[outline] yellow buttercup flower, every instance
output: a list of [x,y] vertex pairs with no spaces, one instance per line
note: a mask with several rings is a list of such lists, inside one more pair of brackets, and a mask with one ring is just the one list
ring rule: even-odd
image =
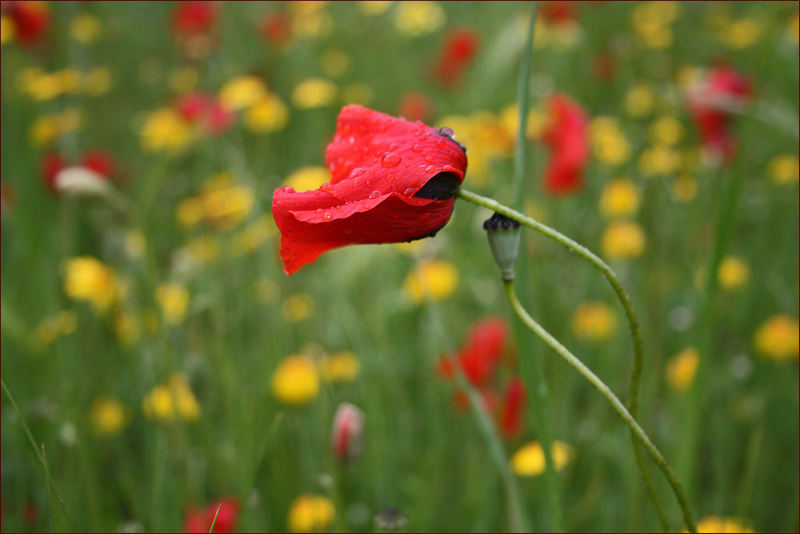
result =
[[183,321],[188,306],[189,298],[189,292],[181,285],[168,283],[170,284],[161,284],[157,289],[156,294],[156,298],[161,308],[163,318],[168,325],[176,325]]
[[395,26],[400,33],[408,37],[415,37],[432,33],[438,30],[444,26],[446,20],[446,16],[444,11],[438,3],[430,1],[414,1],[412,2],[399,2],[395,10]]
[[69,30],[72,38],[82,44],[90,44],[98,39],[102,32],[102,26],[97,18],[89,14],[85,13],[73,18],[70,22]]
[[271,384],[273,393],[278,400],[286,404],[297,405],[305,404],[316,398],[319,390],[319,375],[313,361],[309,356],[302,354],[296,354],[285,358],[279,365],[272,377]]
[[797,155],[788,154],[784,154],[771,159],[767,167],[767,175],[772,182],[780,185],[797,183],[800,172],[800,167]]
[[191,139],[192,130],[189,123],[180,116],[173,108],[162,108],[150,113],[145,120],[141,132],[141,140],[143,148],[150,151],[156,151],[177,152],[186,146]]
[[664,116],[654,121],[651,125],[649,131],[651,140],[656,144],[673,145],[677,144],[682,138],[684,131],[682,123],[674,117],[668,116]]
[[675,355],[667,361],[665,370],[667,382],[672,388],[680,392],[684,392],[688,390],[692,383],[699,363],[699,352],[693,347],[689,347]]
[[377,0],[367,0],[363,1],[357,2],[357,5],[363,13],[374,16],[375,15],[379,15],[383,13],[388,10],[392,3],[391,1]]
[[60,113],[48,114],[40,117],[35,120],[31,127],[30,133],[31,141],[38,146],[49,144],[59,137],[73,132],[82,126],[84,122],[84,116],[78,109],[67,109]]
[[679,202],[689,202],[695,197],[697,189],[696,181],[690,175],[682,175],[675,178],[672,184],[672,194]]
[[329,34],[333,26],[333,20],[329,13],[324,8],[326,3],[322,1],[317,1],[313,2],[293,2],[289,4],[292,16],[292,33],[299,37],[306,37],[310,38],[323,37]]
[[641,255],[645,247],[645,237],[644,233],[639,225],[633,222],[625,221],[615,221],[610,223],[604,232],[602,240],[602,244],[603,254],[608,258],[614,260],[624,260],[636,258]]
[[97,312],[105,312],[114,301],[116,296],[115,283],[115,276],[113,270],[92,256],[83,256],[75,258],[66,261],[63,268],[64,278],[64,290],[67,296],[73,299],[88,301]]
[[289,114],[287,106],[273,93],[267,93],[250,107],[245,114],[244,119],[245,125],[251,130],[255,132],[269,132],[282,130],[288,123]]
[[740,19],[728,22],[719,30],[718,37],[721,42],[728,47],[736,50],[740,50],[751,46],[757,42],[763,31],[765,25],[760,21],[750,17],[745,17]]
[[295,106],[301,109],[308,109],[322,107],[326,106],[332,103],[337,93],[337,87],[331,81],[319,78],[310,78],[303,81],[294,88],[292,95],[292,100]]
[[645,150],[641,153],[639,160],[639,168],[643,175],[647,176],[664,175],[669,175],[673,174],[679,169],[681,162],[681,157],[679,152],[669,145],[662,144],[658,144]]
[[293,501],[290,507],[287,521],[288,527],[291,532],[307,532],[324,531],[330,526],[335,516],[335,509],[331,500],[326,497],[317,495],[302,495]]
[[768,358],[778,361],[798,360],[798,341],[800,337],[800,333],[797,320],[786,315],[779,314],[772,317],[762,324],[756,331],[754,337],[754,345],[758,352]]
[[668,48],[673,43],[673,33],[670,25],[677,17],[679,7],[677,2],[657,1],[639,3],[633,10],[632,21],[635,33],[640,42],[647,48],[660,49]]
[[426,296],[438,301],[444,299],[454,294],[458,284],[458,271],[451,263],[440,260],[424,260],[419,262],[416,268],[406,277],[403,288],[407,297],[417,304],[424,303]]
[[166,422],[170,422],[178,418],[188,422],[195,422],[199,417],[201,412],[199,404],[190,387],[187,377],[181,373],[175,373],[168,379],[167,383],[157,385],[150,390],[143,400],[142,407],[145,417]]
[[632,85],[625,94],[625,109],[630,116],[637,118],[643,117],[651,113],[656,101],[656,97],[655,93],[650,85],[646,83],[641,82]]
[[469,148],[470,178],[474,184],[480,186],[485,184],[489,174],[490,163],[495,159],[509,157],[513,149],[516,132],[512,132],[507,129],[507,125],[511,120],[507,114],[505,119],[484,109],[473,113],[468,116],[454,115],[447,116],[438,121],[438,127],[449,127],[454,131],[456,139]]
[[275,235],[277,229],[273,217],[267,214],[261,216],[254,222],[243,229],[234,239],[232,243],[232,250],[234,255],[238,256],[255,252],[262,244]]
[[623,178],[619,178],[608,182],[603,189],[600,200],[600,211],[603,216],[610,218],[629,216],[635,214],[639,207],[639,196],[638,191],[634,183],[627,179]]
[[753,532],[752,528],[739,519],[735,518],[715,516],[707,516],[696,522],[697,533],[748,533]]
[[90,417],[91,423],[93,428],[96,433],[107,436],[112,436],[118,434],[126,424],[127,420],[127,414],[124,406],[118,401],[112,398],[102,397],[94,401],[91,408]]
[[[538,441],[533,441],[525,445],[516,451],[511,459],[511,467],[513,472],[521,477],[536,476],[542,474],[545,469],[545,458],[544,451],[541,445]],[[559,440],[554,440],[552,443],[551,455],[557,471],[563,469],[574,455],[574,448],[571,446]]]
[[578,338],[596,341],[607,338],[616,328],[616,316],[610,307],[603,303],[588,301],[579,305],[573,316],[573,331]]
[[[509,139],[516,139],[519,122],[518,105],[512,103],[503,108],[499,115],[499,119]],[[526,126],[526,137],[532,140],[539,139],[547,123],[547,118],[540,108],[529,110]]]
[[226,83],[220,90],[218,94],[220,105],[224,108],[231,111],[235,111],[249,107],[257,103],[267,95],[267,90],[264,82],[261,78],[254,76],[237,76]]
[[245,186],[235,185],[229,187],[204,191],[201,196],[204,214],[211,224],[223,230],[231,230],[237,226],[249,215],[255,202],[254,192]]
[[165,421],[171,421],[174,417],[175,409],[171,393],[168,387],[163,385],[158,385],[152,388],[144,398],[142,402],[142,409],[144,414],[147,418]]
[[360,363],[357,357],[353,352],[346,351],[323,355],[318,364],[319,373],[321,378],[327,382],[351,382],[355,380],[360,370]]
[[631,151],[630,145],[622,130],[618,120],[615,118],[604,116],[593,119],[590,125],[591,136],[593,151],[596,158],[603,163],[610,165],[620,165],[624,163],[629,159]]
[[738,257],[730,255],[723,258],[720,263],[718,270],[718,278],[720,286],[724,289],[729,290],[736,289],[746,284],[749,278],[750,272],[749,266],[745,261]]
[[298,169],[291,173],[283,182],[283,186],[290,186],[296,191],[307,191],[317,189],[323,184],[329,182],[331,179],[330,171],[325,167],[317,166],[307,166]]
[[284,316],[291,322],[298,322],[311,316],[314,312],[314,302],[310,295],[304,293],[300,293],[289,296],[284,302],[282,307]]
[[8,15],[2,14],[0,17],[0,45],[4,45],[9,42],[13,41],[16,36],[16,27],[13,21]]

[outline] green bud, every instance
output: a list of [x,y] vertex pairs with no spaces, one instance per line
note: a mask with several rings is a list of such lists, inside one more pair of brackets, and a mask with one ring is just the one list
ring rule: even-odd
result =
[[495,212],[492,217],[488,219],[484,222],[483,227],[487,232],[490,246],[496,261],[501,270],[503,280],[509,281],[514,279],[514,265],[518,255],[520,239],[520,223],[517,221]]

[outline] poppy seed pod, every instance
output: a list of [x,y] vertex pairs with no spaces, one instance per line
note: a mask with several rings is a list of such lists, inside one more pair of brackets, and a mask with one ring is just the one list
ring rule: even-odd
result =
[[518,255],[520,238],[520,223],[517,221],[495,212],[491,217],[484,222],[483,227],[487,232],[490,246],[496,261],[501,270],[502,274],[503,280],[509,281],[514,279],[514,265]]
[[346,402],[339,405],[335,413],[332,431],[332,448],[335,456],[342,462],[348,462],[357,458],[361,453],[363,440],[364,418],[364,413],[354,405]]

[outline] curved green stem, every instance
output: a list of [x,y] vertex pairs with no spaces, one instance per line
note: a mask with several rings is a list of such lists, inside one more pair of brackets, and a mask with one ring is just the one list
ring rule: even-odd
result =
[[[634,362],[630,384],[629,408],[631,415],[635,418],[638,412],[638,394],[642,371],[643,353],[643,346],[640,327],[632,306],[630,299],[618,278],[608,264],[588,249],[554,229],[537,221],[494,200],[461,188],[456,195],[474,204],[485,207],[512,219],[556,241],[586,259],[602,272],[613,288],[624,310],[629,326],[634,345]],[[639,443],[632,434],[631,438],[637,463],[650,498],[665,531],[670,529],[663,507],[660,502],[643,460]]]
[[574,368],[603,395],[630,429],[635,438],[641,443],[665,475],[677,499],[683,514],[684,520],[689,531],[696,532],[696,527],[682,488],[666,460],[622,403],[604,382],[583,363],[531,317],[519,301],[514,290],[513,281],[504,281],[506,293],[511,307],[523,323],[533,332],[537,335],[570,365]]

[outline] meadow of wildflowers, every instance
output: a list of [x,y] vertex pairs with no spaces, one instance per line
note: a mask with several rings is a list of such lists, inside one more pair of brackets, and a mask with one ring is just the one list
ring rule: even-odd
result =
[[[2,454],[0,519],[3,531],[209,531],[407,531],[682,531],[687,510],[701,532],[798,531],[798,3],[552,2],[5,2],[0,3],[2,235]],[[529,334],[498,267],[520,235],[515,282],[523,307],[620,398],[673,469],[688,504],[682,508],[647,449],[631,445],[631,433],[610,404],[550,347]],[[465,190],[498,200],[584,244],[612,268],[633,305],[625,309],[599,270],[553,241],[481,206]],[[629,308],[636,312],[643,356],[638,395],[629,396],[639,345],[629,334]]]

